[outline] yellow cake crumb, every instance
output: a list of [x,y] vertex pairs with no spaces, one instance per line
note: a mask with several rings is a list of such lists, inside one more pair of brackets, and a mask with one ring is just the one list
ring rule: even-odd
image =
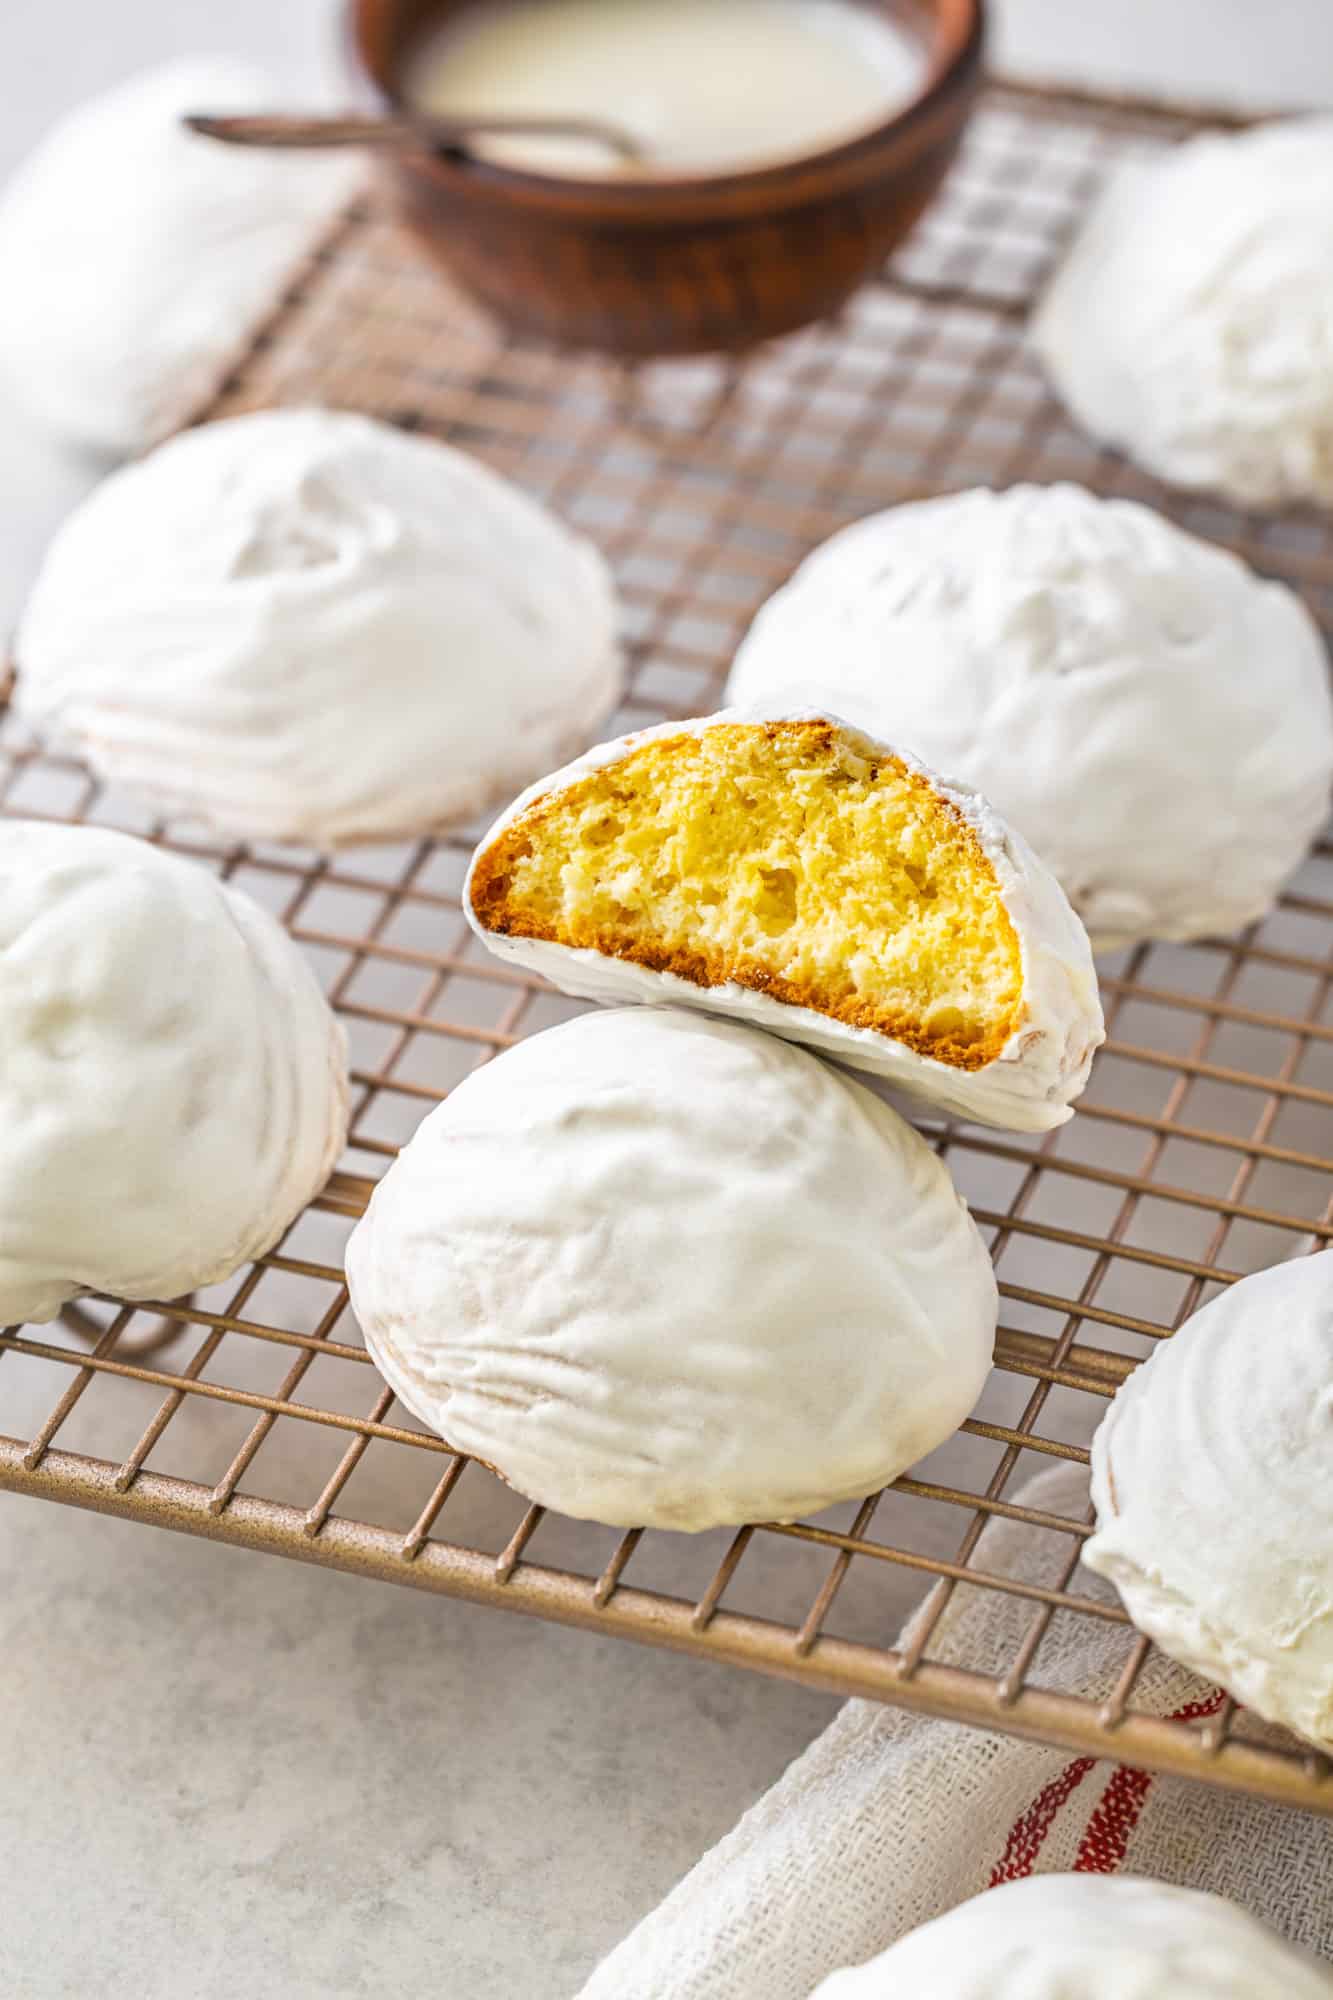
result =
[[922,778],[893,756],[870,757],[830,722],[719,723],[704,731],[656,738],[561,790],[538,797],[479,854],[472,878],[472,903],[481,926],[494,933],[547,940],[678,974],[704,988],[732,981],[853,1026],[874,1029],[956,1068],[976,1070],[994,1058],[1019,1024],[1023,983],[1021,951],[991,864],[966,820]]

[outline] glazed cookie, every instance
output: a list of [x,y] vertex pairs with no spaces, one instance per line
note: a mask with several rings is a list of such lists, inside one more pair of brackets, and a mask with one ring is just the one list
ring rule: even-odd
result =
[[818,1985],[813,2000],[950,2000],[1146,2000],[1331,2000],[1333,1973],[1287,1943],[1246,1911],[1218,1896],[1132,1876],[1069,1873],[1034,1875],[990,1890],[915,1930],[872,1961],[834,1974]]
[[687,1530],[802,1515],[879,1488],[946,1439],[971,1410],[991,1365],[997,1294],[988,1253],[942,1162],[912,1128],[854,1079],[780,1039],[689,1011],[635,1008],[588,1014],[519,1043],[470,1075],[424,1123],[383,1179],[347,1247],[348,1288],[373,1358],[403,1403],[455,1447],[485,1461],[528,1498],[579,1518]]
[[701,1006],[809,1044],[964,1117],[1021,1130],[1043,1130],[1066,1121],[1104,1031],[1087,937],[1052,876],[977,793],[938,778],[910,756],[829,716],[774,707],[661,726],[602,746],[524,793],[477,848],[464,892],[466,914],[483,941],[503,959],[541,972],[564,990],[590,999]]
[[268,410],[207,425],[179,436],[104,483],[59,530],[32,593],[16,640],[18,710],[38,729],[77,750],[105,777],[228,835],[333,847],[437,831],[494,806],[593,733],[617,700],[621,683],[613,588],[601,556],[520,490],[463,452],[358,415],[319,410]]
[[110,830],[15,820],[0,826],[0,1323],[50,1320],[65,1302],[91,1289],[128,1300],[169,1299],[222,1279],[269,1248],[324,1183],[341,1153],[348,1118],[344,1037],[299,949],[266,911],[204,869],[159,847]]

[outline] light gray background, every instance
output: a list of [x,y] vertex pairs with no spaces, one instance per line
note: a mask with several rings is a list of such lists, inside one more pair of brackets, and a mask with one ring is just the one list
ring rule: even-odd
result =
[[[827,1719],[833,1704],[812,1694],[518,1620],[0,1496],[0,1992],[34,2000],[128,1994],[147,2000],[440,1993],[466,2000],[561,2000],[612,1942],[723,1832]],[[1013,68],[1272,103],[1333,98],[1333,7],[1314,0],[997,0],[999,58]],[[66,103],[168,53],[226,48],[258,55],[302,91],[331,77],[331,8],[315,0],[0,0],[0,172]],[[92,476],[0,408],[0,619],[10,620],[46,535]],[[0,1372],[0,1429],[22,1428],[9,1409]],[[0,272],[0,312],[21,310]]]

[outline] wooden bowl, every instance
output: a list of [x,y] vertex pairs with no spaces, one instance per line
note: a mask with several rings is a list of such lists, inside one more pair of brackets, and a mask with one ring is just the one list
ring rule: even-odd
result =
[[[920,94],[900,113],[851,142],[789,162],[711,177],[602,180],[563,178],[470,159],[404,153],[383,164],[410,226],[450,273],[507,325],[564,345],[638,356],[740,349],[831,314],[873,273],[919,218],[953,159],[981,83],[985,0],[868,0],[921,42],[928,62]],[[353,60],[381,103],[396,104],[405,55],[429,26],[473,0],[347,0]]]

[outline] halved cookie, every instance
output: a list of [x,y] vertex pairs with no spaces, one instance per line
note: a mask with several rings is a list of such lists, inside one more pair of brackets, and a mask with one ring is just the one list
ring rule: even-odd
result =
[[702,721],[664,725],[600,747],[524,793],[478,847],[463,898],[471,925],[498,956],[538,969],[565,991],[603,1001],[690,1004],[738,1017],[826,1051],[962,1116],[1017,1129],[1041,1130],[1065,1122],[1104,1031],[1088,939],[1052,875],[976,793],[938,778],[910,757],[823,713],[761,715],[729,710]]

